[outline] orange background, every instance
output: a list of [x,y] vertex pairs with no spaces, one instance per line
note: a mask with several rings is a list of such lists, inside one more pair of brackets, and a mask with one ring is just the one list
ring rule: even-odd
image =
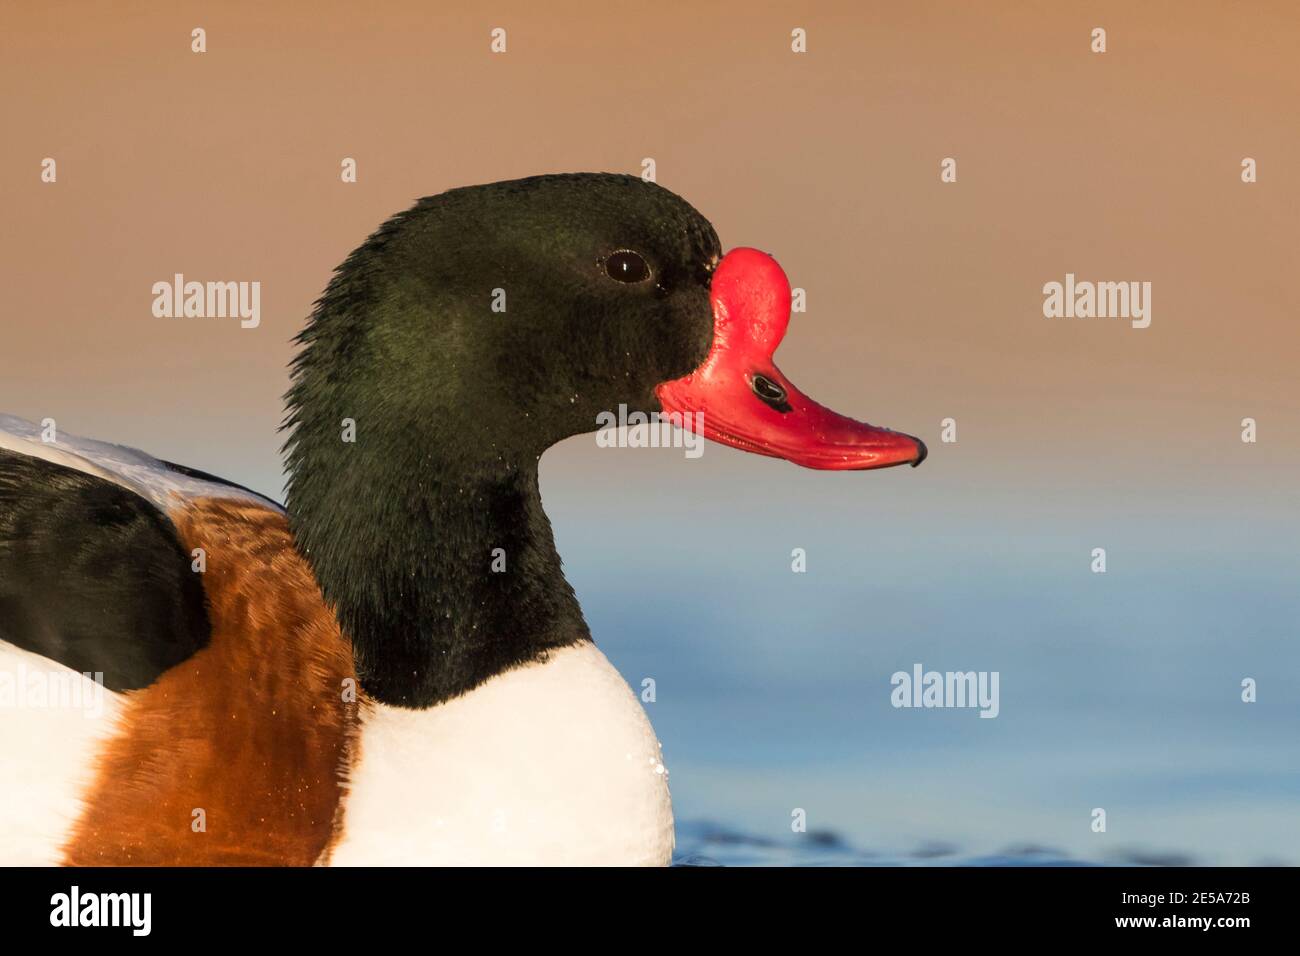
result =
[[[966,475],[993,481],[1011,471],[1050,486],[1113,480],[1118,472],[1207,483],[1236,495],[1295,463],[1300,406],[1294,384],[1300,333],[1296,256],[1300,16],[1292,3],[726,4],[499,4],[469,13],[434,4],[38,3],[5,5],[0,76],[4,99],[4,351],[0,358],[0,402],[7,411],[135,445],[275,491],[279,484],[276,428],[292,338],[336,264],[387,215],[452,186],[559,170],[639,171],[642,157],[656,158],[659,180],[712,218],[726,246],[752,244],[773,252],[809,298],[778,357],[795,382],[840,411],[935,439],[941,418],[956,417]],[[178,271],[193,279],[261,280],[263,325],[253,332],[226,321],[154,319],[150,286]],[[1082,278],[1153,282],[1153,326],[1140,332],[1117,320],[1046,321],[1040,287],[1070,271]],[[1239,444],[1239,420],[1260,420],[1259,446]],[[510,52],[491,55],[488,32],[506,26]],[[1092,26],[1108,28],[1109,53],[1088,51]],[[791,27],[808,29],[809,53],[789,52]],[[957,158],[958,183],[939,183],[939,160]],[[359,183],[339,182],[342,157],[358,159]],[[1257,158],[1260,182],[1241,184],[1239,161]],[[189,31],[206,27],[209,52],[191,54]],[[43,157],[58,159],[58,184],[38,180]]]

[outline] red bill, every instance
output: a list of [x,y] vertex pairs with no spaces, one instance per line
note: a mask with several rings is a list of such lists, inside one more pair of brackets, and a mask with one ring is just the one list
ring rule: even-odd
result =
[[805,467],[828,470],[864,470],[903,464],[919,465],[927,455],[926,445],[918,438],[848,418],[820,405],[796,388],[777,367],[772,358],[786,331],[790,318],[791,296],[789,283],[780,265],[766,253],[750,248],[737,248],[726,255],[716,267],[710,288],[715,327],[712,347],[704,362],[691,374],[659,385],[655,390],[665,413],[702,413],[702,430],[706,438],[740,449],[787,460]]

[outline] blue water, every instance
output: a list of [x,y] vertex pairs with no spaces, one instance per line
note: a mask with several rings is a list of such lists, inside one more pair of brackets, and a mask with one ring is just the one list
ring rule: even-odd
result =
[[[1028,844],[1006,847],[999,853],[988,855],[971,854],[952,844],[938,842],[918,845],[906,853],[873,851],[856,845],[838,833],[829,830],[811,831],[781,839],[759,837],[706,821],[679,821],[677,825],[677,849],[672,860],[675,866],[1011,866],[1087,866],[1086,862],[1074,859],[1059,849]],[[1135,865],[1186,865],[1191,861],[1181,857],[1154,858],[1137,856],[1115,861]]]
[[[652,678],[656,697],[645,705],[663,745],[679,824],[679,862],[743,864],[1300,864],[1300,565],[1298,513],[1208,491],[1107,498],[1068,490],[934,488],[908,472],[908,483],[871,475],[871,493],[781,464],[741,483],[722,483],[712,466],[652,463],[614,472],[604,490],[542,483],[561,551],[598,643],[636,690]],[[910,710],[891,707],[889,675],[919,663],[932,669],[1000,672],[1000,714],[983,720],[972,710]],[[629,497],[625,481],[648,471],[664,482]],[[1108,573],[1090,573],[1090,550],[1100,543],[1108,549]],[[808,572],[791,573],[791,548],[807,550]],[[1241,680],[1257,680],[1258,701],[1241,701]],[[1106,812],[1105,832],[1092,829],[1095,807]],[[806,816],[807,834],[791,830],[795,813]]]

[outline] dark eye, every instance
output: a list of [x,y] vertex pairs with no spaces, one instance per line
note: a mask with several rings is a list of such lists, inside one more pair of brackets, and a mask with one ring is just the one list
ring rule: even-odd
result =
[[611,278],[623,283],[638,283],[650,277],[650,269],[643,257],[637,253],[629,250],[621,250],[613,253],[604,260],[604,268],[607,275]]

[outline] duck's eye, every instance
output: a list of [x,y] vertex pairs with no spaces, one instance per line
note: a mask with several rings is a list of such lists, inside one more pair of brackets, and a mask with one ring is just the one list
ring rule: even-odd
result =
[[617,281],[627,283],[636,283],[641,282],[650,277],[650,269],[643,257],[637,253],[629,250],[621,250],[613,253],[604,259],[604,268],[607,275]]

